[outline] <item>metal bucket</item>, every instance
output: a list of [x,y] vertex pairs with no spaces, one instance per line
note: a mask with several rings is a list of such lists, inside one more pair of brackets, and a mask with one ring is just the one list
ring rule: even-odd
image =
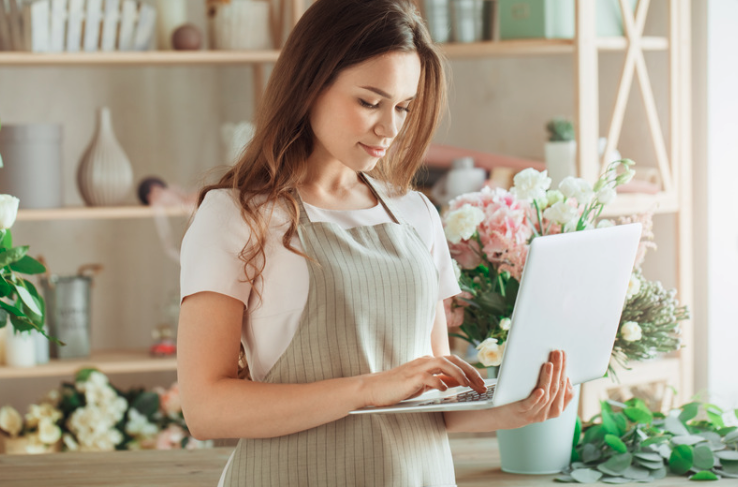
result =
[[51,357],[61,359],[90,357],[91,333],[90,319],[92,276],[102,268],[96,264],[81,266],[76,275],[68,276],[49,275],[40,279],[46,305],[46,319],[50,334],[66,344],[62,346],[51,343]]

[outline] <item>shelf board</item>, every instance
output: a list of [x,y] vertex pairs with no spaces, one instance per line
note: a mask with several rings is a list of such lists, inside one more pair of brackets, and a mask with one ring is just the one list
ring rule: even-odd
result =
[[[149,65],[157,66],[168,65],[228,65],[272,63],[278,59],[280,50],[239,51],[221,50],[201,50],[197,51],[139,51],[38,53],[28,52],[0,52],[0,66],[104,66]],[[467,58],[491,56],[513,56],[570,54],[574,52],[574,41],[570,39],[522,39],[489,42],[467,43],[450,43],[440,45],[449,58]],[[603,51],[625,51],[628,46],[628,40],[624,37],[604,37],[597,40],[598,48]],[[666,50],[669,46],[669,39],[662,37],[645,37],[640,40],[643,50]]]
[[[52,221],[59,220],[104,219],[149,218],[153,218],[157,212],[151,207],[145,206],[119,206],[115,207],[76,207],[45,209],[24,209],[18,210],[17,221]],[[168,207],[160,209],[164,215],[169,216],[189,217],[194,208],[182,207]]]
[[678,201],[675,196],[663,192],[655,194],[629,193],[619,193],[614,201],[610,204],[605,206],[601,215],[603,217],[610,217],[625,216],[652,210],[656,214],[676,213],[679,209]]
[[21,52],[0,52],[0,66],[35,66],[76,65],[80,66],[93,65],[228,65],[275,62],[279,55],[279,50],[247,51],[232,51],[203,50],[199,51],[136,51],[114,52],[83,52],[43,53]]
[[150,356],[147,351],[123,351],[110,350],[106,351],[94,351],[88,359],[68,359],[60,360],[52,359],[49,363],[32,367],[16,367],[0,366],[0,379],[49,377],[62,376],[73,376],[80,368],[89,367],[95,367],[105,374],[151,372],[156,371],[176,371],[176,357],[166,357],[160,358]]

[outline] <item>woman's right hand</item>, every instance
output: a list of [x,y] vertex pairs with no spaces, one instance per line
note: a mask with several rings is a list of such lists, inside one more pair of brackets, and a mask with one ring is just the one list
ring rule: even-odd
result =
[[430,389],[446,390],[450,387],[463,386],[468,386],[480,393],[486,390],[483,379],[477,369],[462,359],[454,355],[438,356],[424,356],[387,371],[362,376],[365,401],[367,406],[381,407],[394,405],[404,400],[413,398]]

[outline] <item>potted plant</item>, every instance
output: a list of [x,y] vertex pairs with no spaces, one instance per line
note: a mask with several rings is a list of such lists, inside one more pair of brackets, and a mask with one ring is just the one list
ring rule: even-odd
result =
[[567,177],[571,177],[576,176],[576,149],[575,132],[572,122],[562,118],[554,118],[546,124],[546,129],[549,135],[548,140],[545,145],[545,160],[548,177],[551,178],[552,186],[555,187]]
[[[602,209],[616,197],[616,187],[630,181],[634,174],[632,161],[625,159],[612,162],[592,188],[585,180],[569,177],[564,179],[557,190],[549,190],[551,180],[546,173],[528,169],[516,174],[512,190],[484,188],[481,192],[465,194],[452,201],[443,219],[450,250],[458,266],[458,278],[462,293],[447,303],[448,326],[459,330],[450,334],[468,341],[478,349],[479,367],[493,367],[501,364],[519,284],[531,240],[539,236],[615,225],[613,221],[600,218]],[[678,323],[688,317],[687,309],[678,305],[673,291],[667,291],[643,278],[640,267],[646,249],[652,246],[650,225],[643,221],[645,231],[614,348],[612,359],[613,363],[627,364],[627,360],[640,360],[679,348]],[[561,417],[515,430],[498,431],[503,470],[530,473],[556,472],[568,464],[575,424],[577,404],[576,398]],[[513,465],[506,459],[531,461],[525,466]],[[511,454],[514,446],[522,447],[521,454]],[[552,452],[558,452],[558,458],[553,457]],[[541,437],[552,438],[541,442]],[[563,443],[554,445],[557,439]]]

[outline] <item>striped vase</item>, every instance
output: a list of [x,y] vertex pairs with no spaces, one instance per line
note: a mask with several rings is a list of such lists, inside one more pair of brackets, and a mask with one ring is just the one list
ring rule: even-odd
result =
[[98,112],[97,126],[92,140],[81,158],[77,172],[77,180],[78,188],[83,199],[88,206],[113,206],[121,204],[131,191],[133,182],[133,174],[130,162],[117,140],[113,131],[110,112],[107,107],[101,107]]

